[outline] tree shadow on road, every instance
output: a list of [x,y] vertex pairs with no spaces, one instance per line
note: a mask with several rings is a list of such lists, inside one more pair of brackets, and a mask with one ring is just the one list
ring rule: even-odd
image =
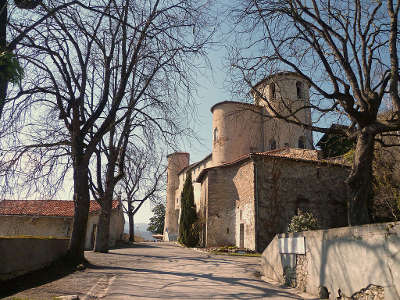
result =
[[62,260],[58,260],[49,266],[45,268],[5,281],[0,281],[0,298],[11,296],[22,291],[43,285],[47,283],[51,282],[66,276],[76,271],[76,268],[67,263]]
[[[211,281],[212,284],[228,284],[251,289],[256,290],[258,293],[251,293],[253,296],[247,299],[281,297],[288,299],[303,299],[303,298],[286,291],[282,290],[282,288],[278,289],[270,288],[261,285],[265,285],[266,283],[250,276],[246,277],[234,277],[216,276],[211,273],[207,274],[202,274],[190,272],[167,271],[138,268],[133,268],[118,266],[92,265],[88,265],[88,268],[118,271],[125,271],[123,276],[127,276],[126,272],[135,273],[137,277],[140,274],[147,274],[146,277],[150,275],[175,276],[177,279],[165,285],[158,286],[157,289],[161,290],[171,285],[185,281],[197,281],[203,279]],[[244,299],[236,293],[232,294],[224,294],[224,299]],[[174,294],[173,298],[185,298],[186,294],[179,295]],[[123,294],[126,296],[139,296],[137,295]],[[151,297],[157,298],[156,294]],[[202,283],[198,282],[200,288]]]
[[[134,258],[144,258],[154,260],[160,260],[173,261],[178,260],[178,261],[183,259],[188,262],[187,265],[191,262],[197,262],[206,263],[211,265],[230,264],[232,263],[232,259],[227,259],[220,257],[222,256],[217,257],[205,254],[203,257],[195,256],[175,256],[167,255],[163,256],[155,255],[144,255],[140,253],[136,254],[125,253],[117,252],[110,252],[110,254],[115,255],[122,256],[126,256]],[[95,264],[90,264],[86,267],[95,269],[97,268]],[[247,265],[249,264],[244,262],[243,264]],[[236,262],[239,266],[241,263]]]
[[156,242],[150,243],[152,242],[132,242],[118,241],[115,247],[114,247],[110,250],[114,250],[128,248],[160,248],[160,246],[158,246]]

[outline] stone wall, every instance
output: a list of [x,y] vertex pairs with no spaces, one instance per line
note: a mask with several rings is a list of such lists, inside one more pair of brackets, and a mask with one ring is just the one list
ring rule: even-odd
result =
[[[254,165],[252,161],[246,162],[246,164],[239,168],[237,173],[233,181],[234,185],[238,192],[239,199],[236,199],[236,233],[235,238],[237,247],[255,250],[256,248],[255,234],[256,228],[255,218],[254,185]],[[240,228],[242,226],[244,230],[243,235],[244,239],[241,246]]]
[[347,224],[346,209],[347,187],[344,181],[350,169],[344,167],[335,165],[311,162],[267,157],[269,158],[261,158],[256,161],[257,170],[256,191],[257,189],[256,201],[256,205],[258,209],[257,228],[257,247],[258,251],[262,251],[274,237],[276,233],[283,232],[287,232],[288,225],[291,219],[299,210],[311,212],[318,220],[320,228],[328,228],[344,226]]
[[373,224],[354,227],[347,227],[324,230],[310,231],[293,234],[281,234],[276,236],[262,254],[262,271],[264,276],[285,283],[284,270],[288,265],[284,259],[286,255],[279,252],[279,238],[305,237],[305,255],[291,254],[296,256],[296,287],[311,294],[316,295],[325,290],[329,293],[329,299],[372,299],[377,300],[384,299],[391,300],[400,299],[400,222],[390,223]]
[[[59,238],[69,238],[72,228],[72,217],[60,217],[38,216],[21,216],[17,215],[13,216],[3,215],[0,218],[0,236],[39,236]],[[120,240],[123,232],[124,224],[124,219],[122,209],[114,209],[111,214],[110,229],[109,244],[111,247],[115,246],[117,240]],[[88,219],[85,244],[85,250],[93,250],[93,229],[96,229],[93,225],[98,223],[98,215],[94,214],[91,214]]]
[[[110,224],[109,243],[109,247],[114,247],[117,241],[122,239],[122,235],[124,228],[124,219],[122,210],[114,209],[111,214]],[[86,236],[85,243],[85,250],[92,250],[94,246],[95,232],[92,231],[96,229],[98,222],[99,217],[96,213],[96,215],[91,214],[93,215],[89,215],[87,226]]]
[[213,165],[217,165],[231,162],[241,156],[253,152],[258,152],[263,151],[263,132],[262,127],[263,125],[262,114],[260,110],[261,107],[245,103],[226,101],[214,105],[211,110],[213,115],[212,122],[213,131],[212,154]]
[[67,250],[68,243],[68,239],[37,237],[24,238],[0,237],[0,280],[7,280],[44,267],[51,264],[51,263],[65,254]]
[[[195,166],[185,168],[184,170],[179,173],[178,178],[178,184],[174,192],[175,204],[175,209],[180,211],[181,192],[182,194],[184,184],[186,179],[187,171],[190,171],[192,176],[192,182],[194,190],[194,201],[198,210],[200,204],[201,194],[201,183],[197,183],[195,182],[202,170],[206,168],[211,167],[212,164],[211,155],[203,160],[195,164]],[[179,223],[179,218],[178,221]]]
[[64,238],[69,236],[71,232],[72,228],[72,217],[48,217],[40,216],[42,217],[32,216],[7,216],[2,215],[0,218],[0,236],[15,236],[19,235],[42,236],[48,236]]
[[[241,208],[250,214],[251,206],[246,206],[254,197],[254,186],[251,178],[253,178],[253,164],[251,160],[243,163],[223,167],[208,169],[208,202],[207,225],[207,246],[238,245],[239,241],[237,240],[239,224],[236,224],[236,214]],[[245,248],[254,249],[254,216],[253,219],[246,220],[245,229]]]
[[200,223],[201,223],[200,236],[199,245],[203,247],[205,247],[207,243],[207,227],[208,205],[208,177],[205,177],[202,183],[201,184],[201,196],[200,203],[199,207],[196,206],[199,219]]

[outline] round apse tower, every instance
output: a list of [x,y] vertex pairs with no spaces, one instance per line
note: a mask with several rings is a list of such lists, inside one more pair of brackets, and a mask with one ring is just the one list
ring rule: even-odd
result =
[[243,155],[253,152],[258,152],[263,150],[262,117],[260,107],[250,104],[230,101],[226,101],[216,104],[211,108],[212,116],[212,153],[213,165],[217,165],[231,162]]
[[181,152],[176,152],[167,156],[168,161],[167,172],[167,198],[165,219],[164,230],[164,240],[169,241],[177,239],[178,231],[178,226],[179,210],[176,209],[176,197],[179,197],[179,195],[175,195],[177,190],[179,186],[179,177],[178,175],[180,171],[189,165],[189,161],[190,157],[189,153]]

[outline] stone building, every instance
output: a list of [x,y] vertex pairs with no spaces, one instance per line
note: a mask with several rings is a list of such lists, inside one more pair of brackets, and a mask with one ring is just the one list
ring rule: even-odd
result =
[[[39,236],[65,238],[70,236],[72,229],[72,224],[74,212],[74,201],[50,200],[4,200],[0,202],[0,236]],[[110,224],[109,246],[115,246],[116,240],[121,240],[124,227],[124,220],[122,206],[119,200],[113,200]],[[94,246],[96,232],[100,210],[100,205],[94,200],[90,201],[89,216],[87,226],[85,244],[85,250],[92,250]]]
[[[318,151],[313,150],[312,132],[304,128],[273,117],[278,114],[287,115],[308,104],[309,98],[309,89],[307,83],[295,73],[280,73],[263,80],[253,88],[254,104],[227,101],[218,103],[211,108],[213,124],[212,153],[200,161],[189,165],[189,154],[180,152],[168,155],[167,206],[164,233],[164,240],[175,240],[178,235],[180,208],[180,198],[186,174],[191,171],[193,182],[195,202],[201,225],[201,246],[235,245],[239,247],[260,251],[264,249],[276,234],[287,230],[289,221],[299,210],[310,211],[318,218],[321,229],[346,225],[346,210],[347,188],[344,182],[350,169],[342,164],[320,159]],[[302,122],[311,125],[311,109],[302,109],[292,116]],[[277,101],[269,105],[264,101],[264,97]]]

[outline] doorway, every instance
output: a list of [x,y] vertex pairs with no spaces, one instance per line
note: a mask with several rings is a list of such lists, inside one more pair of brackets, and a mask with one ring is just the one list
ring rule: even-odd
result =
[[239,246],[240,248],[244,248],[244,223],[241,223],[240,226],[240,242]]

